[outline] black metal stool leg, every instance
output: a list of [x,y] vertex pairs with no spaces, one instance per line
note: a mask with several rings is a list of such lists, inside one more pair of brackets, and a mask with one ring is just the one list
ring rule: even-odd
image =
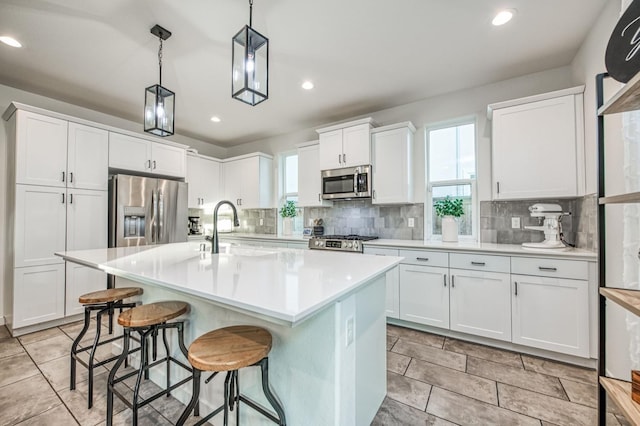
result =
[[223,422],[223,426],[228,426],[228,416],[229,406],[230,380],[232,376],[232,371],[229,371],[226,376],[224,384],[224,397]]
[[123,363],[126,357],[128,356],[129,348],[130,330],[125,327],[123,338],[123,350],[109,374],[108,380],[107,391],[107,426],[112,426],[113,422],[113,406],[114,398],[113,390],[114,382],[117,371]]
[[284,411],[280,402],[270,389],[268,378],[268,357],[264,357],[259,363],[261,368],[262,374],[262,386],[265,396],[275,410],[278,415],[279,420],[281,426],[286,426],[286,420]]
[[98,311],[96,318],[96,332],[93,344],[89,354],[88,369],[88,409],[91,409],[93,404],[93,374],[95,353],[98,346],[101,334],[101,318],[103,310]]
[[[186,359],[188,360],[188,350],[184,343],[184,323],[181,322],[176,324],[176,327],[178,331],[178,343],[180,350]],[[198,399],[195,406],[194,411],[194,416],[200,416],[199,409],[199,399]],[[207,380],[211,380],[212,376]],[[196,370],[195,369],[192,365],[192,369]]]
[[[189,403],[178,420],[175,426],[181,426],[185,424],[191,413],[198,404],[200,387],[201,371],[193,367],[192,382],[192,397]],[[194,414],[197,416],[199,414]]]
[[235,377],[236,393],[234,397],[236,405],[236,425],[240,425],[240,394],[239,377],[239,373],[236,369],[235,373]]
[[77,349],[80,342],[86,333],[89,327],[90,323],[90,310],[85,306],[84,325],[82,329],[79,334],[74,341],[71,348],[70,365],[70,390],[74,390],[76,386],[76,359]]
[[167,395],[165,396],[169,397],[170,395],[169,389],[170,387],[170,364],[171,366],[170,357],[170,351],[168,342],[166,334],[166,328],[162,328],[162,334],[163,342],[165,350],[165,356],[167,357],[166,364],[166,383]]

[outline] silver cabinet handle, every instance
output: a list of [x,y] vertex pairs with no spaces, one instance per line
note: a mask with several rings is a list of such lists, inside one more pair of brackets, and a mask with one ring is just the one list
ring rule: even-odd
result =
[[454,283],[455,277],[453,274],[451,277],[451,288],[454,288],[455,286],[455,281]]
[[423,257],[416,257],[416,260],[421,261],[429,261],[429,258]]
[[69,204],[72,204],[73,202],[73,194],[71,194],[73,193],[69,194]]
[[343,163],[346,164],[346,154],[343,153],[342,155],[343,159]]
[[321,202],[321,195],[322,194],[318,193],[318,201]]
[[499,182],[496,182],[497,190],[497,194],[501,193],[500,192],[500,186]]
[[156,162],[157,161],[153,160],[153,170],[157,169],[156,168]]
[[518,283],[516,282],[514,282],[515,286],[515,296],[519,295],[518,294]]
[[147,160],[147,168],[150,169],[151,169],[151,160]]
[[66,172],[62,171],[62,182],[65,182],[65,173]]
[[445,274],[443,274],[444,287],[446,287],[447,283],[446,282],[447,275]]
[[339,164],[342,164],[341,158],[341,154],[339,154],[338,157]]
[[65,202],[65,195],[66,194],[62,193],[62,204],[66,203]]
[[557,270],[557,268],[555,267],[538,267],[539,270],[544,271],[556,272]]
[[69,182],[72,183],[73,183],[73,172],[70,172],[69,175]]
[[475,266],[484,266],[486,265],[485,262],[476,262],[472,261],[471,264]]

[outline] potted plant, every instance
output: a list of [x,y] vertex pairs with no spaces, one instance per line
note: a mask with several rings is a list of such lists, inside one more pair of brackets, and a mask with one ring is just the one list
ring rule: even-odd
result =
[[442,218],[442,242],[458,242],[458,225],[457,218],[464,214],[463,205],[463,200],[458,198],[454,199],[447,195],[446,198],[439,200],[434,203],[434,208],[437,216]]
[[294,201],[289,201],[284,202],[286,203],[281,207],[280,211],[280,215],[283,219],[283,230],[282,235],[292,235],[293,231],[293,218],[297,216],[297,210]]

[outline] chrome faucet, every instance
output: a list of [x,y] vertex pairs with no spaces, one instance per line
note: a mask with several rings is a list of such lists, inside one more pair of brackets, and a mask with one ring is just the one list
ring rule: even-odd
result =
[[225,200],[218,202],[214,209],[213,216],[213,236],[209,238],[208,236],[204,239],[211,240],[212,244],[211,254],[219,254],[218,233],[218,224],[217,226],[218,218],[218,211],[222,204],[228,204],[233,209],[233,214],[234,226],[236,227],[240,226],[239,222],[236,208],[232,202]]

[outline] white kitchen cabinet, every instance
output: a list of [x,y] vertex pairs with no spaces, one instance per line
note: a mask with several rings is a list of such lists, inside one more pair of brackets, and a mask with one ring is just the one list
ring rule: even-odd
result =
[[66,215],[66,250],[83,250],[90,249],[107,248],[108,244],[108,191],[75,190],[69,189],[67,194]]
[[68,121],[62,120],[26,111],[18,110],[15,114],[16,118],[15,169],[15,183],[34,185],[62,187],[66,187],[67,159],[67,141]]
[[225,199],[230,201],[238,207],[242,209],[273,208],[272,184],[273,166],[273,161],[272,157],[261,153],[226,159],[223,163],[224,189]]
[[450,329],[474,335],[487,337],[498,340],[511,341],[511,308],[510,277],[509,273],[501,273],[470,270],[450,269]]
[[450,322],[450,307],[449,303],[450,293],[448,278],[448,268],[400,264],[400,270],[399,303],[400,319],[441,328],[449,328]]
[[416,129],[411,122],[400,123],[371,130],[371,150],[373,195],[372,204],[388,204],[413,203],[413,170],[412,166],[413,138]]
[[108,187],[108,131],[80,124],[69,122],[68,133],[67,160],[67,173],[66,180],[68,188],[80,189],[99,190],[107,191]]
[[214,207],[217,202],[221,200],[221,169],[220,162],[216,159],[193,155],[187,155],[187,162],[188,203],[188,208],[209,208]]
[[372,118],[368,118],[360,120],[341,124],[320,129],[318,129],[320,150],[319,152],[320,166],[321,170],[333,169],[371,164],[370,145],[370,131],[372,127]]
[[109,167],[116,169],[128,171],[134,171],[170,177],[186,177],[186,150],[180,147],[153,142],[148,140],[118,133],[109,132]]
[[334,203],[330,201],[322,199],[322,189],[321,172],[319,154],[319,143],[309,144],[300,145],[297,150],[298,156],[298,196],[297,207],[321,207],[330,206]]
[[81,295],[96,291],[107,289],[107,276],[105,272],[66,261],[65,309],[64,307],[65,316],[70,316],[84,313],[83,305],[78,301]]
[[46,264],[63,263],[62,259],[54,255],[54,252],[65,250],[66,234],[66,208],[67,198],[65,189],[45,186],[23,185],[15,185],[15,205],[14,214],[15,222],[14,245],[15,250],[13,266],[17,268],[42,265]]
[[[386,272],[386,300],[385,309],[387,317],[399,319],[400,315],[400,267],[397,266]],[[364,247],[364,254],[386,256],[398,256],[398,250],[392,249],[369,247]]]
[[585,179],[583,106],[583,95],[584,85],[576,88],[490,105],[489,109],[492,116],[492,191],[494,200],[523,199],[536,199],[556,197],[574,197],[584,195]]
[[14,268],[14,275],[12,317],[11,328],[15,329],[61,318],[64,316],[65,302],[65,266],[63,262],[55,264],[21,268]]

